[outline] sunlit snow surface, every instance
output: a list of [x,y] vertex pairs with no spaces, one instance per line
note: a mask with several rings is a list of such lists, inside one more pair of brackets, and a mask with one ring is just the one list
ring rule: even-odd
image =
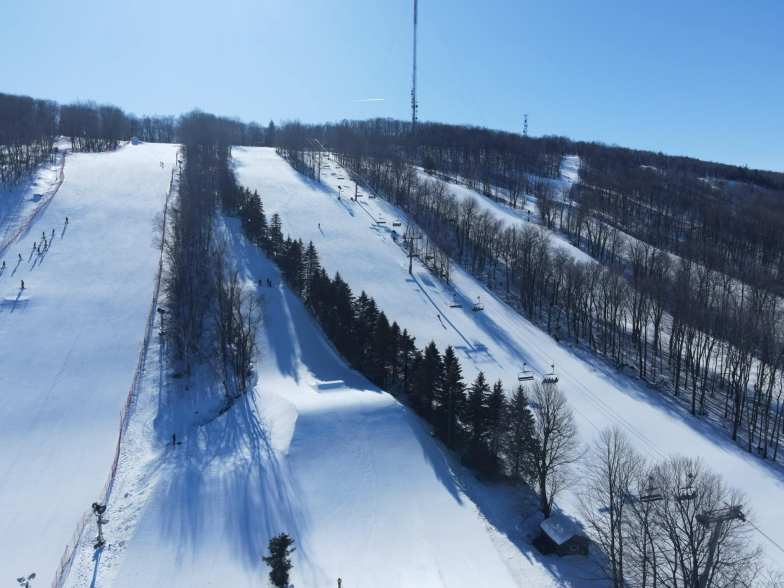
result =
[[[0,276],[0,569],[6,583],[23,574],[37,572],[41,584],[49,581],[80,517],[98,496],[113,460],[120,411],[132,379],[144,330],[158,257],[153,241],[153,219],[162,209],[176,150],[174,145],[126,146],[113,153],[68,155],[65,166],[65,180],[57,193],[27,231],[9,245],[2,257],[7,266]],[[14,192],[15,201],[6,199],[0,234],[13,234],[36,208],[35,194],[45,194],[57,176],[51,168],[37,174],[34,182]],[[42,255],[32,252],[33,241],[42,241],[42,231],[52,246]]]

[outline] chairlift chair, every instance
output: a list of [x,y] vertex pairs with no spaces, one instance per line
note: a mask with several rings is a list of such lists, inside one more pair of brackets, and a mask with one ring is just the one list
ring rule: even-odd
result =
[[376,221],[377,224],[386,224],[386,220],[382,217],[379,217]]
[[401,225],[401,221],[397,220],[396,220],[392,222],[393,227],[400,227]]
[[522,369],[518,374],[518,381],[522,383],[526,383],[534,381],[534,375],[532,371],[528,367],[524,362]]
[[476,312],[480,311],[483,311],[484,309],[483,305],[481,304],[480,297],[478,296],[476,301],[472,306],[472,311]]
[[639,501],[643,503],[655,502],[663,499],[664,497],[661,492],[660,488],[654,485],[654,480],[653,476],[649,476],[648,479],[647,489],[639,495]]
[[652,487],[647,489],[645,494],[641,494],[639,497],[639,501],[643,503],[654,502],[658,501],[663,499],[663,496],[657,487]]
[[555,371],[554,364],[551,364],[551,369],[548,373],[544,374],[542,381],[543,384],[554,384],[558,383],[559,379]]
[[696,496],[696,491],[693,484],[695,475],[691,471],[688,474],[688,482],[686,486],[679,486],[676,497],[676,499],[680,502],[694,499]]
[[453,301],[449,305],[450,308],[462,308],[462,304],[459,301],[457,295],[453,295]]

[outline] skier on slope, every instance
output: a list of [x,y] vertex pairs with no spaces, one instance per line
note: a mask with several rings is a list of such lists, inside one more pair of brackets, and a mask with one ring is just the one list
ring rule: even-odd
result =
[[21,283],[21,290],[24,290],[25,288],[24,280],[22,278]]
[[18,259],[20,263],[22,261],[22,257],[20,252],[18,255]]

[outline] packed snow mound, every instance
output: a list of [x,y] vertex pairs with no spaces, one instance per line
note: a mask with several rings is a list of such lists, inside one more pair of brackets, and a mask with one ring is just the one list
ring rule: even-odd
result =
[[[0,570],[7,574],[35,571],[45,582],[50,579],[79,519],[98,495],[112,464],[120,410],[132,379],[150,301],[158,257],[153,242],[153,219],[161,211],[169,184],[176,145],[147,145],[109,153],[67,155],[64,183],[43,210],[21,205],[0,218],[0,236],[20,235],[8,242],[0,257],[7,265],[0,273],[0,547]],[[33,193],[46,194],[59,175],[45,166],[18,201],[31,203]]]

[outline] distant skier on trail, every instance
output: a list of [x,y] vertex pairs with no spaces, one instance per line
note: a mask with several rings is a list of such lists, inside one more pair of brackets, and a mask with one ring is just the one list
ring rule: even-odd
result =
[[21,281],[21,290],[24,290],[25,288],[25,284],[23,278]]
[[176,433],[172,433],[172,446],[175,447],[176,447]]

